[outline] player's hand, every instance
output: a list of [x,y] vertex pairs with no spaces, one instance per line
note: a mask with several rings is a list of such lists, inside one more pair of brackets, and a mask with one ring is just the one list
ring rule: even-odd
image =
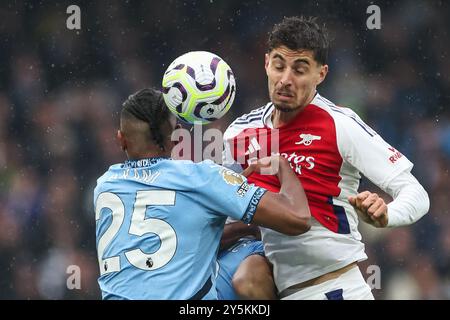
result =
[[280,165],[284,165],[288,161],[284,157],[277,155],[277,156],[273,155],[271,156],[262,158],[252,163],[241,173],[246,177],[250,176],[254,172],[261,174],[270,175],[274,175],[278,173]]
[[360,193],[354,197],[352,196],[348,197],[348,201],[355,209],[360,218],[365,222],[379,228],[386,227],[388,223],[388,209],[386,204],[384,200],[377,195],[379,194],[368,192],[370,191],[365,191]]

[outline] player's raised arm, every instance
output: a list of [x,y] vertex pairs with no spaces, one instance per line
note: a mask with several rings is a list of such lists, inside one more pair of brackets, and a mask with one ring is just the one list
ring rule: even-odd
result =
[[256,164],[251,165],[244,173],[244,175],[249,174],[249,171],[255,171],[259,172],[262,168],[266,168],[270,166],[270,161],[277,161],[279,164],[277,175],[280,181],[281,187],[279,193],[270,192],[266,192],[259,203],[253,218],[253,223],[261,226],[270,228],[279,232],[289,235],[298,235],[307,232],[310,228],[310,220],[311,216],[306,196],[303,188],[299,180],[295,175],[289,164],[285,158],[279,156],[260,159]]

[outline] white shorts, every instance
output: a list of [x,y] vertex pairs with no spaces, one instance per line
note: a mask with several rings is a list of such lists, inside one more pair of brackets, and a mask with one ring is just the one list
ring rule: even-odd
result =
[[286,292],[287,296],[283,297],[282,300],[374,300],[370,286],[365,281],[358,267],[354,267],[349,270],[338,277],[313,286],[306,287],[301,289],[287,289]]

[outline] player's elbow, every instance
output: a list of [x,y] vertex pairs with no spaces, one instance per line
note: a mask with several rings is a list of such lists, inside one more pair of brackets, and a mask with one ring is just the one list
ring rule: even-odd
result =
[[416,191],[412,194],[413,200],[413,204],[414,208],[413,210],[414,214],[412,216],[412,223],[416,222],[426,214],[427,214],[430,208],[430,203],[429,196],[427,192],[423,187],[421,184],[418,183],[412,186],[415,188],[412,190]]
[[420,210],[421,216],[423,216],[428,213],[428,212],[430,208],[430,201],[429,196],[426,190],[421,186],[421,195],[422,201],[420,201],[421,205],[421,208],[418,210]]
[[430,200],[427,191],[418,183],[411,183],[402,189],[398,196],[392,202],[388,204],[389,221],[388,226],[393,227],[403,226],[413,224],[423,217],[429,210],[430,206]]
[[292,225],[283,233],[289,236],[298,236],[307,232],[311,227],[309,222],[303,222],[296,226]]
[[309,208],[292,213],[295,218],[291,220],[293,222],[289,224],[289,230],[284,233],[290,236],[297,236],[302,234],[310,230],[311,226],[311,217],[310,213]]
[[297,236],[302,234],[305,233],[310,230],[311,227],[310,218],[302,218],[297,224],[289,235],[293,236]]

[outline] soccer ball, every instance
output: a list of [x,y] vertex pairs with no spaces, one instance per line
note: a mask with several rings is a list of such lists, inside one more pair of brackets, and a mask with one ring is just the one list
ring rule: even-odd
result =
[[195,123],[207,124],[222,117],[230,108],[235,98],[236,88],[235,78],[231,69],[225,61],[216,55],[212,53],[204,51],[193,51],[180,56],[171,63],[164,75],[162,83],[164,100],[169,109],[180,119],[186,122],[194,124]]

